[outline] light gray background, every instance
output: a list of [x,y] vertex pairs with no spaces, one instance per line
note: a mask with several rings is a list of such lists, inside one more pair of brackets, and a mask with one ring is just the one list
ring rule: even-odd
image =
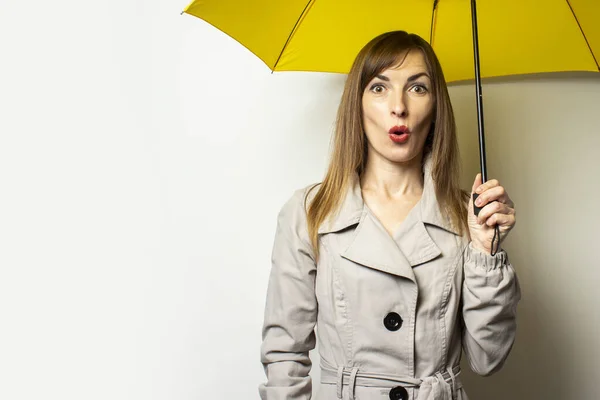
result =
[[[331,130],[344,79],[342,75],[310,73],[271,73],[265,65],[239,44],[197,18],[178,14],[187,4],[174,1],[0,1],[0,399],[121,400],[257,399],[257,385],[265,379],[259,360],[260,331],[277,211],[295,189],[320,180],[325,169]],[[600,195],[600,75],[565,74],[548,76],[491,80],[484,86],[489,176],[500,179],[517,205],[518,223],[505,245],[521,279],[523,293],[517,342],[505,369],[491,378],[477,378],[465,371],[464,380],[472,399],[594,399],[598,397],[600,276],[598,199]],[[451,94],[458,122],[464,166],[463,186],[469,189],[478,168],[474,85],[452,85]]]

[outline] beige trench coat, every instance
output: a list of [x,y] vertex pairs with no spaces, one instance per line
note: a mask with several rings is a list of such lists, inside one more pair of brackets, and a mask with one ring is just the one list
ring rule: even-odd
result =
[[424,164],[424,189],[421,198],[392,237],[363,202],[358,176],[346,194],[339,214],[328,219],[319,229],[320,257],[317,263],[308,238],[304,198],[309,187],[296,191],[279,212],[265,309],[261,358],[268,380],[258,388],[262,400],[311,400],[312,383],[309,373],[311,364],[308,353],[319,341],[321,379],[316,400],[384,400],[388,399],[433,400],[468,399],[459,378],[461,350],[464,349],[472,370],[481,375],[490,375],[502,366],[512,347],[516,331],[516,312],[520,291],[516,275],[504,249],[494,256],[479,251],[470,245],[467,238],[459,236],[448,220],[439,210],[431,177],[431,158]]

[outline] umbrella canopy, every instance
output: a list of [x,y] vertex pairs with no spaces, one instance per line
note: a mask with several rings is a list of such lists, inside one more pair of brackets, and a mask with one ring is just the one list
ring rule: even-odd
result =
[[[310,71],[347,73],[360,49],[372,38],[387,31],[402,30],[417,34],[430,42],[438,56],[448,82],[474,78],[470,0],[318,0],[226,0],[195,0],[183,11],[202,19],[234,38],[261,59],[273,71]],[[489,77],[546,72],[573,71],[600,71],[600,0],[479,0],[477,4],[477,12],[481,77]]]

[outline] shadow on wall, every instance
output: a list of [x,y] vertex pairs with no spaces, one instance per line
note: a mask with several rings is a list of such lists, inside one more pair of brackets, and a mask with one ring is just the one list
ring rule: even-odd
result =
[[[516,206],[518,218],[516,227],[503,245],[518,273],[523,294],[519,307],[517,340],[511,354],[503,369],[491,377],[480,377],[472,373],[464,356],[462,379],[470,398],[487,400],[563,398],[583,400],[598,398],[598,379],[594,377],[600,366],[598,336],[600,321],[597,312],[600,302],[594,282],[598,282],[600,264],[594,242],[600,222],[597,211],[597,198],[600,194],[600,158],[596,154],[600,144],[597,106],[600,102],[600,81],[597,74],[556,79],[547,75],[544,79],[501,81],[484,87],[484,109],[485,115],[488,179],[497,178],[507,189]],[[462,186],[470,190],[475,175],[479,170],[476,108],[473,84],[453,86],[450,90],[457,121],[463,166]]]
[[519,251],[521,246],[507,246],[511,261],[517,268],[524,293],[519,307],[518,324],[518,333],[515,345],[503,369],[491,377],[480,377],[471,371],[464,355],[462,366],[462,380],[471,399],[501,400],[508,399],[529,400],[546,398],[567,399],[574,398],[569,395],[569,389],[562,378],[570,367],[564,363],[572,359],[564,345],[564,338],[559,329],[550,330],[545,327],[553,323],[560,324],[560,316],[552,317],[552,311],[543,306],[542,287],[536,287],[534,282],[524,276],[521,266],[526,265],[533,266],[532,262],[536,259],[535,254],[528,254],[524,251]]

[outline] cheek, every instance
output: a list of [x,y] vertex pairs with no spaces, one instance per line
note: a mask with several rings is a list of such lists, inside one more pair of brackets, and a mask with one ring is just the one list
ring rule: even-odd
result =
[[362,104],[362,108],[363,120],[365,122],[371,118],[371,114],[372,114],[371,110],[370,103],[363,98]]
[[426,103],[425,108],[425,114],[426,114],[428,119],[429,119],[433,116],[434,112],[435,104],[434,100],[431,98],[428,99],[430,100]]
[[430,123],[433,119],[434,110],[433,107],[433,103],[432,101],[428,101],[421,104],[420,103],[417,107],[420,124],[426,125],[426,124]]
[[381,119],[382,113],[382,109],[381,105],[376,102],[370,101],[363,101],[362,105],[363,111],[363,116],[364,122],[369,122],[374,123]]
[[367,141],[371,146],[373,142],[376,139],[377,135],[374,133],[378,130],[377,125],[377,121],[379,120],[377,108],[372,102],[366,101],[362,101],[362,118],[364,133]]

